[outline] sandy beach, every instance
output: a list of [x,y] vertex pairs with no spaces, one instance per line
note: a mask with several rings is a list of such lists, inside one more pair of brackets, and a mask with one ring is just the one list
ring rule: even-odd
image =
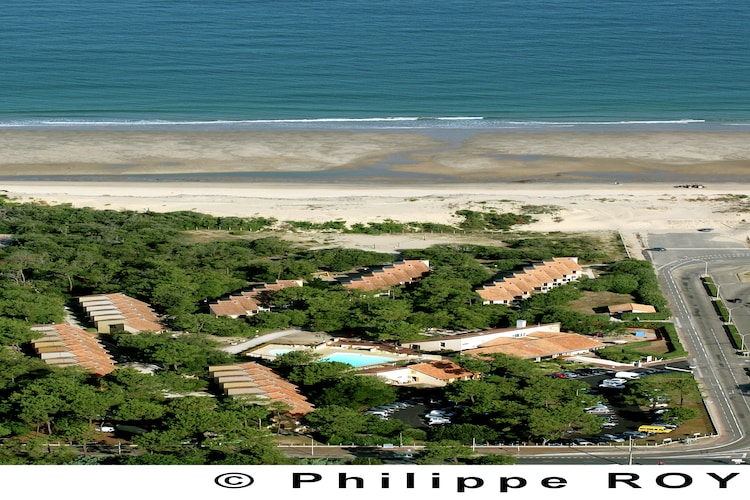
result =
[[80,181],[85,176],[118,180],[147,176],[152,180],[290,181],[432,183],[575,181],[682,182],[733,182],[747,174],[750,163],[750,131],[599,131],[595,132],[556,130],[410,129],[253,131],[249,130],[206,131],[196,130],[71,130],[59,129],[0,129],[0,178],[73,178]]
[[[750,233],[750,133],[706,132],[615,133],[509,132],[443,136],[412,132],[151,132],[7,130],[0,132],[0,189],[9,199],[96,208],[162,211],[188,210],[224,216],[271,217],[281,221],[344,221],[350,224],[383,221],[457,223],[456,211],[463,209],[519,213],[532,206],[546,208],[533,216],[538,220],[522,229],[532,231],[620,231],[632,240],[649,232],[692,231],[702,227],[713,227],[718,236],[745,241]],[[337,243],[371,247],[369,239],[342,236]],[[403,241],[378,241],[383,250]],[[422,237],[422,245],[434,243]]]

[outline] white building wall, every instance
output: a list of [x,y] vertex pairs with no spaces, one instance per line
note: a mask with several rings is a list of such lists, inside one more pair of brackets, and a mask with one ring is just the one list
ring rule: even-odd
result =
[[452,337],[441,337],[437,339],[417,342],[410,342],[409,347],[413,349],[429,352],[444,351],[450,351],[457,352],[470,349],[475,349],[492,340],[499,338],[513,338],[525,336],[532,333],[539,332],[560,332],[560,323],[545,324],[504,330],[492,333],[478,334],[475,336],[450,338]]

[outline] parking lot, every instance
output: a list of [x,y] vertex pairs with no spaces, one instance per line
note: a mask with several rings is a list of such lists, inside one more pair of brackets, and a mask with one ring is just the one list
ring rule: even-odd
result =
[[[599,416],[603,421],[602,431],[595,435],[586,435],[572,434],[567,438],[550,442],[549,445],[586,445],[622,443],[631,440],[647,439],[660,442],[670,434],[645,433],[638,430],[640,426],[658,422],[659,416],[656,412],[663,412],[665,408],[656,408],[652,411],[644,411],[641,407],[625,404],[622,397],[622,392],[628,381],[627,375],[609,369],[585,368],[563,372],[551,375],[558,378],[578,379],[588,384],[587,394],[600,396],[600,402],[587,409],[588,413]],[[456,410],[447,402],[427,397],[404,400],[379,407],[371,408],[366,412],[384,419],[396,418],[415,428],[427,429],[434,426],[451,424]],[[641,376],[663,372],[664,367],[629,369],[630,374]],[[603,384],[604,381],[616,379],[620,377],[620,384]],[[680,368],[687,368],[687,363],[671,363],[670,365]],[[666,402],[657,406],[667,406]]]
[[[619,379],[620,383],[608,383],[604,381],[612,381],[617,373],[613,370],[595,369],[588,370],[583,369],[570,372],[561,372],[564,376],[552,374],[560,378],[575,378],[586,382],[591,388],[587,393],[601,396],[600,403],[587,409],[588,413],[600,416],[604,421],[602,430],[599,434],[582,436],[573,435],[569,438],[557,440],[549,444],[570,445],[578,445],[627,442],[631,438],[635,440],[642,439],[661,440],[669,434],[658,435],[654,433],[645,433],[638,430],[640,426],[659,422],[659,414],[663,412],[667,403],[658,404],[654,411],[644,412],[640,407],[625,404],[622,397],[622,392],[627,383],[627,379]],[[663,372],[665,368],[642,368],[631,370],[630,373],[646,376]]]

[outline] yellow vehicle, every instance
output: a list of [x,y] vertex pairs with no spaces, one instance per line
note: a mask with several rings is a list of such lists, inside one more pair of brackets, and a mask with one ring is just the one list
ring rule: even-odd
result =
[[638,429],[639,432],[654,434],[659,433],[669,433],[673,430],[665,426],[655,425],[641,425]]

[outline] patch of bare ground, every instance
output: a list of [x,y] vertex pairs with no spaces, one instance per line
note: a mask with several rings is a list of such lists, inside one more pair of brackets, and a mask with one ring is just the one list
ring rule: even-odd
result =
[[660,355],[664,355],[670,352],[669,346],[667,342],[662,338],[658,338],[650,341],[646,344],[641,347],[636,347],[631,350],[639,352],[645,355],[650,355],[658,358]]
[[570,308],[574,311],[586,314],[592,314],[607,313],[607,306],[634,302],[633,296],[628,294],[623,294],[606,291],[597,292],[591,291],[584,291],[583,296],[572,303]]

